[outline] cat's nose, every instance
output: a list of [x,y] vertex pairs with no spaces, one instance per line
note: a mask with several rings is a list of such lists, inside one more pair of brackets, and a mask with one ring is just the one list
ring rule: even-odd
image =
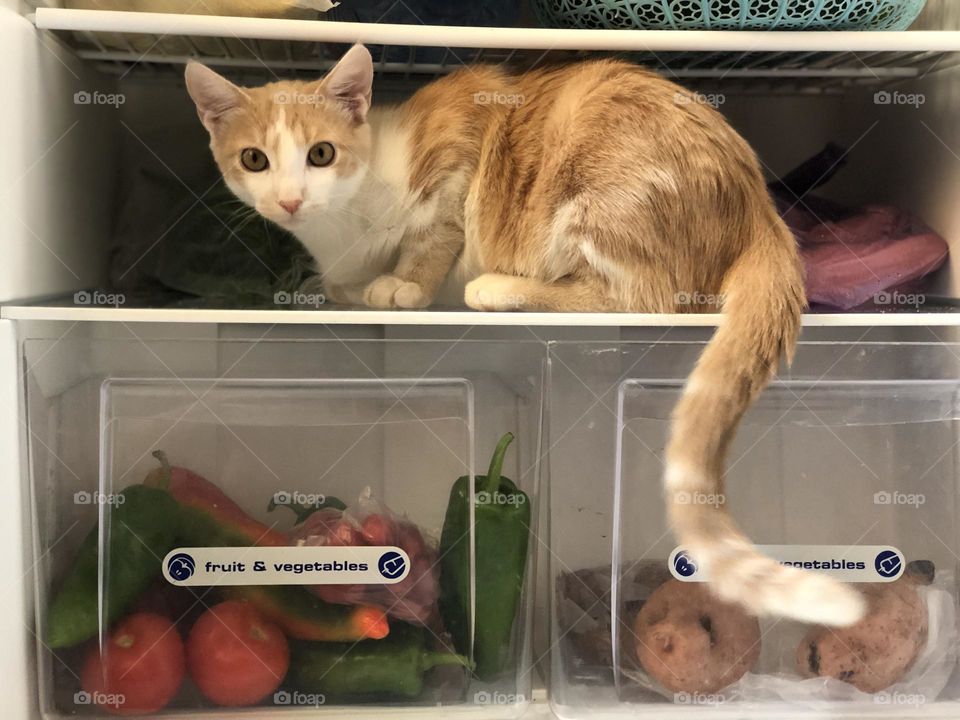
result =
[[302,204],[302,199],[296,199],[294,200],[279,200],[278,204],[291,215],[295,214]]

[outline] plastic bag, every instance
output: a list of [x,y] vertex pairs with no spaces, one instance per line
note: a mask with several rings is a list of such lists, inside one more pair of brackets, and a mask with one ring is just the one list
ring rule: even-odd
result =
[[[812,708],[831,709],[825,703],[846,702],[879,705],[920,705],[933,702],[945,688],[956,666],[958,634],[956,609],[953,597],[954,581],[952,573],[939,571],[930,585],[915,585],[927,610],[927,642],[909,669],[899,681],[876,693],[866,693],[849,684],[833,678],[804,678],[796,667],[796,650],[810,626],[786,620],[771,619],[761,623],[762,654],[757,666],[779,668],[773,672],[748,672],[739,680],[714,694],[703,698],[692,696],[698,704],[724,704],[732,702],[787,702]],[[620,673],[637,690],[650,692],[676,702],[684,702],[684,693],[675,694],[661,687],[639,665],[629,652],[624,652]]]
[[[916,586],[926,606],[928,627],[927,643],[902,679],[879,692],[871,694],[863,692],[849,684],[833,678],[802,678],[795,674],[783,673],[763,675],[748,673],[738,682],[724,691],[725,697],[742,701],[779,700],[815,707],[823,703],[841,701],[873,704],[920,705],[934,702],[946,686],[956,666],[958,633],[955,603],[949,591],[953,586],[952,573],[939,573],[932,586]],[[793,648],[784,642],[785,665],[792,655]]]
[[823,222],[805,231],[793,230],[801,241],[801,255],[805,264],[808,301],[844,309],[851,309],[872,301],[876,304],[896,306],[910,304],[910,296],[916,296],[915,309],[921,302],[917,293],[903,292],[904,300],[900,301],[895,291],[927,276],[944,263],[948,254],[948,246],[942,237],[933,232],[915,217],[890,206],[867,206],[849,218],[835,222]]
[[769,187],[780,213],[798,241],[805,269],[807,299],[809,303],[847,310],[864,306],[873,309],[919,309],[925,298],[917,290],[922,289],[921,283],[946,261],[949,250],[946,241],[915,216],[892,206],[870,205],[858,208],[846,207],[811,194],[814,189],[827,182],[846,164],[847,150],[832,143]]
[[411,567],[407,577],[398,583],[379,585],[313,585],[308,588],[324,601],[339,604],[363,604],[381,607],[390,617],[426,626],[435,613],[439,596],[438,573],[438,557],[435,543],[424,536],[416,525],[397,515],[373,497],[370,488],[366,488],[355,505],[344,510],[325,508],[310,514],[304,521],[293,528],[288,535],[292,544],[310,546],[398,546],[409,555]]

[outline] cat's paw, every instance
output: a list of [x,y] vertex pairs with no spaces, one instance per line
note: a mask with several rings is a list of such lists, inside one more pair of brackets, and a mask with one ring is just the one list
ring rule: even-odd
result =
[[349,286],[325,285],[325,296],[328,301],[338,305],[345,305],[362,306],[365,304],[364,297],[365,286]]
[[393,308],[415,309],[426,307],[430,301],[419,284],[408,282],[391,275],[382,275],[368,285],[364,293],[364,301],[369,307],[386,309]]
[[465,303],[473,309],[487,311],[511,311],[524,309],[528,303],[528,299],[524,293],[524,280],[515,276],[489,273],[483,275],[468,283],[465,288]]

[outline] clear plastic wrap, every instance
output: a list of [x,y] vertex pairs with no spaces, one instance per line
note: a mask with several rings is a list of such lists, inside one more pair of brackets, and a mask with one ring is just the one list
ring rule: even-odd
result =
[[398,583],[381,585],[312,585],[309,589],[326,602],[355,605],[373,605],[381,608],[391,617],[426,626],[435,614],[439,595],[436,542],[425,536],[415,524],[393,512],[373,496],[369,487],[363,491],[355,504],[345,509],[323,508],[312,513],[289,532],[290,544],[312,546],[397,546],[404,550],[410,558],[411,568],[406,578]]
[[[809,636],[810,625],[770,618],[761,622],[760,633],[762,648],[759,661],[737,681],[713,693],[674,692],[665,688],[642,667],[630,645],[637,638],[627,631],[621,647],[621,676],[629,694],[633,691],[648,692],[679,704],[716,705],[734,702],[784,702],[814,708],[836,707],[830,703],[844,702],[874,705],[921,705],[934,702],[946,686],[956,666],[958,635],[956,608],[953,597],[954,581],[952,573],[942,572],[925,584],[923,580],[902,579],[896,582],[908,583],[912,592],[916,592],[925,611],[926,632],[913,660],[899,678],[874,692],[864,692],[848,682],[832,677],[804,677],[798,664],[798,650]],[[864,651],[855,643],[842,643],[852,655]]]

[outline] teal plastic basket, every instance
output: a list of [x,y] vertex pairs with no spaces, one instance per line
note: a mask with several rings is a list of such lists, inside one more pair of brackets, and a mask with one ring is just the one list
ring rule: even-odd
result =
[[543,25],[550,27],[567,27],[589,29],[643,29],[854,30],[904,30],[915,20],[922,10],[927,0],[533,0],[534,9]]

